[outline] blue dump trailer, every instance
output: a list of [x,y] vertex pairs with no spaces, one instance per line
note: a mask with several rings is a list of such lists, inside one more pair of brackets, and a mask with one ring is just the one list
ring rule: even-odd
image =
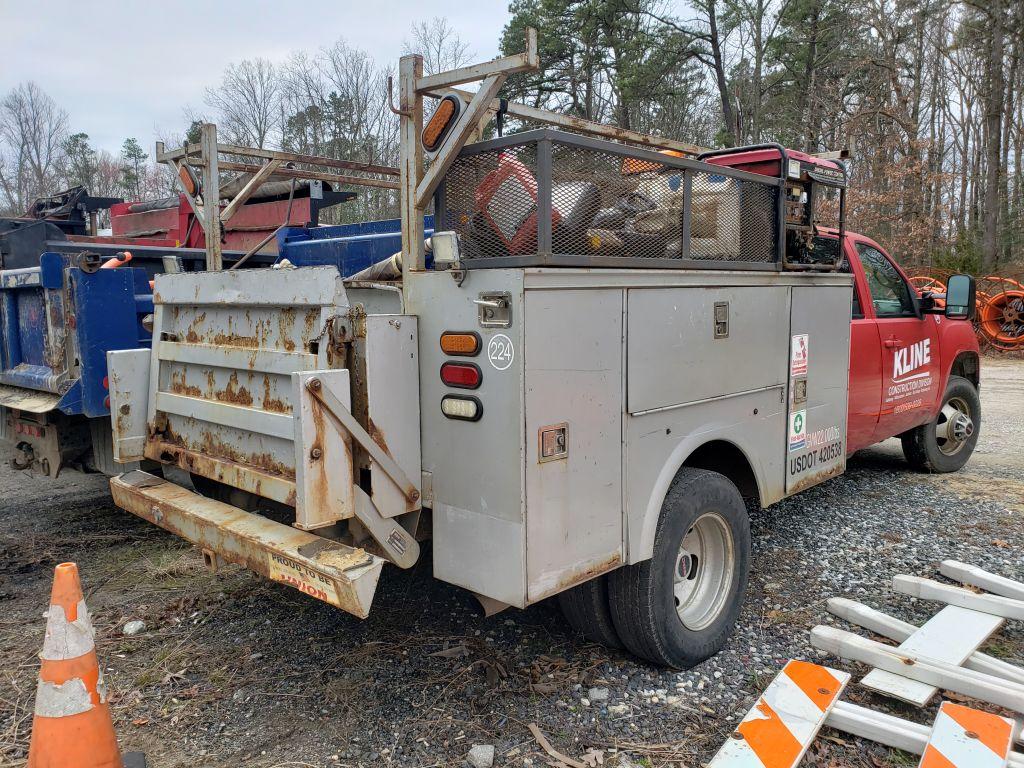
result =
[[[157,249],[159,253],[121,243],[117,248],[129,249],[136,255],[125,267],[99,268],[117,249],[59,239],[41,241],[37,266],[0,269],[0,443],[12,467],[56,478],[64,467],[115,474],[126,469],[112,460],[106,353],[110,351],[150,347],[153,304],[151,280],[156,272],[202,269],[201,252],[196,249]],[[286,261],[294,267],[333,265],[348,277],[401,250],[400,223],[397,219],[345,225],[283,228],[277,233],[278,254],[269,260],[264,254],[245,266],[262,267]],[[0,256],[13,251],[0,228]],[[431,235],[432,217],[426,217],[426,236]]]

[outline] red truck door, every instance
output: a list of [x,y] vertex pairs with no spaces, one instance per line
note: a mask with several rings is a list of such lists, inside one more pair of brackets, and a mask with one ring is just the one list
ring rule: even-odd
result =
[[881,399],[872,442],[877,442],[899,434],[918,425],[930,415],[937,392],[939,366],[937,336],[931,317],[922,315],[916,301],[916,293],[901,271],[880,248],[869,242],[857,241],[855,245],[863,278],[863,285],[870,297],[870,307],[863,308],[873,314],[880,344],[881,368]]
[[871,307],[872,303],[863,278],[863,271],[852,266],[859,261],[853,241],[847,238],[845,246],[847,262],[855,278],[853,290],[850,347],[850,362],[846,451],[848,455],[873,444],[881,405],[882,381],[882,357],[879,330]]

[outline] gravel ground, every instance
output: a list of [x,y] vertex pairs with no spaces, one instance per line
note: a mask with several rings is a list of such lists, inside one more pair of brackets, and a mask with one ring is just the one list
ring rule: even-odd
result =
[[[496,765],[541,766],[550,763],[527,727],[534,722],[557,750],[577,760],[591,749],[602,750],[606,764],[697,766],[708,759],[787,658],[824,659],[808,645],[808,630],[829,619],[824,602],[831,596],[850,596],[920,624],[938,608],[891,593],[890,580],[896,572],[935,577],[937,561],[951,556],[1024,581],[1024,361],[986,360],[982,390],[984,424],[977,452],[966,470],[948,477],[910,473],[894,440],[853,457],[846,475],[754,515],[754,554],[751,587],[737,631],[723,653],[684,674],[664,671],[581,641],[567,629],[554,604],[484,618],[469,594],[431,579],[429,558],[409,573],[386,568],[370,619],[361,621],[234,567],[211,576],[193,550],[168,534],[114,508],[103,478],[70,473],[55,482],[0,469],[0,731],[0,766],[24,764],[43,622],[53,565],[67,559],[78,561],[97,628],[99,652],[112,690],[115,722],[124,748],[144,750],[156,768],[203,766],[463,766],[473,744],[494,745]],[[804,766],[916,766],[916,758],[832,731],[816,742]],[[1016,663],[1024,663],[1024,631],[1018,622],[999,633],[984,650]],[[892,703],[850,685],[846,698],[928,723],[932,714]],[[139,635],[124,636],[122,626],[138,618],[147,626]],[[863,668],[826,658],[828,663],[862,674]]]

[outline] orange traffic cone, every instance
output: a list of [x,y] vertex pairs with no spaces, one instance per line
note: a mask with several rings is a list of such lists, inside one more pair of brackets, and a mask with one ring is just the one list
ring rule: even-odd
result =
[[64,563],[56,566],[43,648],[40,654],[41,663],[27,768],[126,768],[119,751],[94,644],[94,632],[82,592],[76,563]]

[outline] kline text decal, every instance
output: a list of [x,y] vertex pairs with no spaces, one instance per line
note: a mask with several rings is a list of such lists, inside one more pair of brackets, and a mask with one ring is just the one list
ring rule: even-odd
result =
[[[930,339],[924,339],[909,346],[896,349],[893,359],[893,371],[892,382],[886,392],[885,403],[892,403],[926,393],[932,387],[932,377],[928,367],[931,361]],[[896,412],[910,410],[915,406],[906,404]],[[918,397],[914,402],[919,406],[923,401]]]
[[930,339],[924,339],[909,346],[897,349],[894,356],[893,382],[898,383],[915,377],[928,375],[927,371],[915,374],[914,372],[930,363],[931,359],[930,350]]

